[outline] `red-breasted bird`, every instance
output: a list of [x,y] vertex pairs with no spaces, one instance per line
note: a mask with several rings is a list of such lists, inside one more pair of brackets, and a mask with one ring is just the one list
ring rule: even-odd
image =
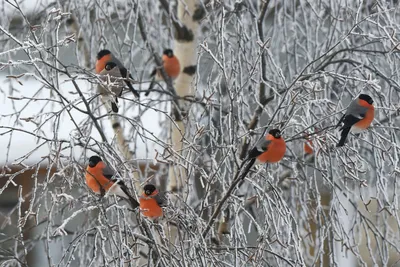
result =
[[[97,55],[96,68],[96,73],[102,75],[103,81],[107,79],[106,75],[110,75],[110,81],[115,82],[119,78],[124,78],[125,82],[134,95],[139,98],[139,94],[133,87],[129,79],[133,79],[131,75],[119,60],[108,50],[101,50]],[[111,87],[111,91],[115,94],[115,102],[113,102],[112,100],[112,109],[114,112],[118,112],[118,106],[116,105],[117,97],[121,96],[124,87],[123,82],[117,82],[117,85]],[[98,87],[99,89],[99,93],[103,96],[107,97],[111,93],[102,85]]]
[[252,159],[256,158],[256,163],[274,163],[278,162],[283,158],[286,151],[286,144],[284,140],[281,135],[281,131],[277,129],[271,129],[266,137],[259,140],[253,149],[249,151],[248,159]]
[[143,215],[153,220],[158,218],[162,216],[163,212],[162,207],[166,206],[167,202],[166,196],[162,193],[159,192],[153,184],[148,184],[144,186],[143,190],[143,194],[140,196],[139,201],[140,205],[140,209]]
[[354,133],[359,133],[368,128],[372,122],[374,118],[374,109],[373,102],[372,98],[368,95],[364,94],[360,94],[358,98],[352,101],[347,109],[346,113],[343,116],[339,121],[336,127],[343,123],[343,125],[340,130],[341,130],[341,136],[340,140],[337,145],[338,148],[344,145],[348,135],[350,131]]
[[132,208],[138,208],[139,204],[129,193],[128,189],[125,184],[121,181],[114,178],[115,172],[109,167],[105,164],[99,156],[93,156],[89,158],[89,163],[87,167],[85,176],[87,185],[94,193],[103,195],[107,192],[121,197],[127,200],[132,204]]
[[[163,53],[162,59],[163,65],[163,67],[167,75],[173,80],[175,80],[179,75],[181,70],[180,69],[180,63],[177,57],[174,55],[173,50],[169,49],[165,49]],[[153,86],[155,80],[160,81],[163,79],[160,71],[156,67],[149,76],[154,78],[153,79],[149,87],[150,90]],[[146,94],[147,95],[149,94],[149,90]]]

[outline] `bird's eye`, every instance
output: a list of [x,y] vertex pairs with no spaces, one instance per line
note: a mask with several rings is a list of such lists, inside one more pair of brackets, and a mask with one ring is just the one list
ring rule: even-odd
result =
[[150,195],[152,193],[148,190],[144,193],[146,193],[146,195]]

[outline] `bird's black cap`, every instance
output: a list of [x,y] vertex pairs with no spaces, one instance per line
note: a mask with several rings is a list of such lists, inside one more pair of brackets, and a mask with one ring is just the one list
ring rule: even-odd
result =
[[269,131],[269,135],[270,134],[276,138],[281,138],[281,131],[278,129],[272,129]]
[[97,55],[97,60],[101,59],[103,56],[111,54],[111,52],[109,50],[105,49],[100,51],[99,51]]
[[173,50],[169,49],[165,49],[163,53],[165,55],[171,58],[172,57],[174,56]]
[[93,156],[89,158],[89,166],[93,168],[94,167],[100,162],[103,160],[98,156],[96,155],[97,156]]
[[373,100],[372,99],[369,95],[365,94],[360,94],[359,99],[363,100],[370,104],[373,104]]

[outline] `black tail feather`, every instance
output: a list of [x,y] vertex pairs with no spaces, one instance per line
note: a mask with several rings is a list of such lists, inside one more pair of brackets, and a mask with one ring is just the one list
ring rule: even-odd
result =
[[351,128],[352,127],[345,127],[347,128],[342,128],[341,137],[341,138],[338,144],[337,143],[337,147],[341,147],[344,146],[346,140],[348,135]]
[[122,191],[128,196],[130,202],[133,209],[137,209],[135,208],[139,207],[139,203],[130,195],[126,187],[125,186],[121,186]]
[[262,154],[262,152],[258,150],[256,146],[254,147],[250,150],[248,154],[247,159],[254,159],[260,155]]
[[145,92],[145,96],[148,96],[153,88],[154,88],[155,80],[155,78],[153,78],[150,83],[149,87],[146,93]]
[[134,95],[138,98],[140,97],[139,93],[134,89],[129,79],[130,79],[134,80],[131,74],[128,74],[128,72],[126,68],[122,67],[119,68],[121,75],[121,76],[125,78],[125,82]]
[[113,112],[118,113],[119,109],[116,103],[114,102],[111,103],[112,110]]
[[128,81],[126,81],[126,85],[127,84],[129,88],[132,92],[137,98],[140,98],[140,96],[138,92],[133,88],[132,84]]
[[132,197],[129,195],[128,194],[129,200],[133,209],[137,209],[135,208],[139,207],[139,203]]

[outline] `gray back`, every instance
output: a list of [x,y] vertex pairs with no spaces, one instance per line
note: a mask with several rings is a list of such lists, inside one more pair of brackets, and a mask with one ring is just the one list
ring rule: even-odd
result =
[[354,100],[350,103],[350,104],[346,112],[346,115],[352,115],[355,117],[359,118],[360,116],[363,117],[364,117],[368,109],[367,107],[364,107],[358,104],[358,98]]

